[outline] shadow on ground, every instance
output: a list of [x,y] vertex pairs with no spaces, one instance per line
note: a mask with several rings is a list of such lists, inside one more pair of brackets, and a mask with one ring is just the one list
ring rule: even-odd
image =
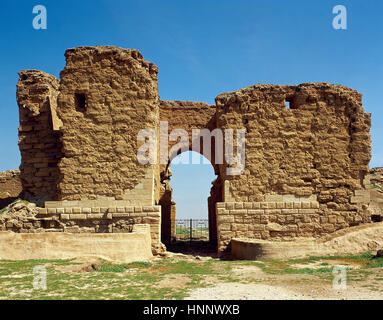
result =
[[186,241],[178,241],[171,244],[166,245],[167,251],[175,253],[180,253],[195,256],[208,257],[217,258],[217,250],[216,245],[206,241],[192,241],[194,242]]

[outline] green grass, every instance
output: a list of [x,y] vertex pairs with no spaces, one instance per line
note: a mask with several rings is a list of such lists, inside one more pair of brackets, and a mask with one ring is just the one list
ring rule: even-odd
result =
[[[186,228],[181,226],[177,226],[176,229],[176,234],[179,235],[189,235],[190,233],[190,228]],[[209,229],[207,228],[194,228],[193,227],[192,232],[196,233],[208,233],[209,231]]]
[[[0,260],[0,299],[144,299],[184,299],[193,288],[210,286],[206,279],[215,279],[212,283],[225,282],[257,283],[267,278],[274,278],[286,274],[295,274],[300,281],[321,281],[330,282],[333,278],[331,260],[338,260],[356,262],[360,265],[360,269],[349,270],[347,274],[349,280],[361,284],[375,274],[377,282],[373,285],[378,287],[379,282],[383,280],[383,273],[376,268],[383,268],[383,258],[376,258],[370,252],[360,255],[311,257],[303,259],[253,261],[231,261],[211,260],[203,261],[183,260],[168,258],[154,260],[150,262],[139,262],[120,264],[101,261],[98,269],[90,272],[80,271],[81,265],[74,260],[34,260],[18,261]],[[34,266],[44,266],[47,271],[47,290],[34,290],[32,284],[34,276],[33,271]],[[265,278],[247,277],[233,269],[242,266],[255,266],[260,268],[267,274]],[[183,279],[183,285],[173,285],[174,279]],[[300,274],[307,277],[299,278]],[[298,263],[302,267],[296,267]],[[315,266],[310,265],[315,262]]]
[[29,204],[30,202],[26,200],[19,198],[18,198],[12,203],[18,202],[22,202],[26,204]]
[[373,183],[371,183],[371,189],[383,189],[383,187],[381,186],[379,186]]
[[106,263],[102,263],[98,271],[101,272],[117,272],[117,273],[126,271],[127,270],[135,268],[146,268],[151,266],[152,264],[148,262],[137,262],[126,264],[115,264],[104,262]]
[[[115,264],[105,261],[100,264],[100,269],[89,272],[81,271],[64,272],[59,267],[77,266],[79,264],[72,260],[36,260],[16,261],[0,260],[0,299],[119,299],[183,299],[191,289],[205,286],[203,277],[219,273],[213,268],[215,261],[200,262],[177,261],[168,259],[152,262],[139,262],[124,264]],[[34,290],[32,284],[34,276],[33,271],[34,266],[44,266],[47,271],[47,290]],[[187,288],[183,287],[171,289],[157,285],[167,277],[171,277],[183,274],[187,281]]]
[[[312,256],[308,258],[301,259],[279,260],[266,260],[261,262],[253,261],[244,262],[249,265],[255,265],[262,269],[265,273],[272,274],[309,274],[332,273],[333,269],[328,262],[319,262],[323,260],[341,260],[359,263],[362,269],[383,268],[383,258],[375,258],[371,251],[360,255],[330,256]],[[299,268],[293,266],[299,264],[303,265],[313,263],[316,262],[323,267],[315,267]],[[351,267],[346,269],[351,270]]]
[[[16,203],[17,202],[22,202],[26,204],[29,204],[30,202],[26,200],[24,200],[20,198],[17,199],[9,205]],[[0,209],[0,214],[4,213],[7,209],[7,205],[6,207]],[[1,191],[0,193],[1,195]]]
[[177,225],[176,230],[176,234],[179,235],[186,235],[190,234],[190,229],[182,227],[178,227]]

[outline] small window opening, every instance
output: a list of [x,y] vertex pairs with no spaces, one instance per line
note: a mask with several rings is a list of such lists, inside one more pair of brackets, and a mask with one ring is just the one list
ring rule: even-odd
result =
[[77,111],[81,112],[85,112],[86,108],[86,95],[82,93],[76,93],[75,96],[75,106]]
[[285,99],[286,103],[286,108],[289,109],[297,109],[297,106],[294,104],[293,97],[289,97]]

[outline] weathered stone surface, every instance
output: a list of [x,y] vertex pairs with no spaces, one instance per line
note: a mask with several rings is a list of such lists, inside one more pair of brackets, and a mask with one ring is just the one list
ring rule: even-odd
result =
[[[211,161],[217,177],[213,184],[208,202],[210,240],[218,242],[219,251],[223,252],[233,237],[281,240],[317,236],[371,221],[368,167],[371,149],[370,134],[371,116],[363,111],[360,93],[343,86],[319,83],[288,86],[272,85],[257,85],[219,95],[214,107],[201,102],[160,101],[157,82],[158,67],[146,61],[137,50],[102,46],[69,49],[66,53],[66,65],[60,76],[60,81],[40,71],[28,70],[20,73],[17,97],[20,110],[20,148],[22,156],[21,179],[25,196],[35,201],[57,200],[46,205],[43,229],[72,228],[78,232],[125,232],[128,218],[135,224],[145,221],[151,225],[152,238],[158,251],[162,248],[160,240],[171,242],[174,238],[176,209],[169,182],[170,177],[169,164],[175,153],[169,152],[177,141],[169,141],[168,150],[157,149],[157,164],[140,165],[137,160],[137,151],[141,144],[136,138],[141,129],[153,129],[158,138],[168,135],[173,129],[182,129],[189,134],[189,141],[184,150],[204,151],[192,144],[192,131],[198,129],[218,130],[241,129],[245,131],[245,166],[239,175],[229,175],[227,159],[222,163],[216,163],[216,140],[210,145]],[[160,163],[164,155],[171,157],[167,162]],[[59,216],[71,218],[60,223]],[[160,126],[160,121],[167,121],[167,127]],[[95,219],[97,214],[103,214],[103,219]],[[204,140],[194,139],[203,146]],[[238,144],[234,136],[234,151]],[[13,221],[10,228],[18,228]]]
[[[117,199],[125,195],[144,179],[147,172],[147,166],[139,164],[136,157],[137,153],[137,137],[140,129],[156,129],[159,123],[159,104],[157,78],[158,69],[155,65],[146,61],[138,50],[104,46],[97,47],[82,47],[67,50],[65,54],[67,64],[61,73],[60,92],[58,99],[58,114],[63,123],[62,134],[63,156],[59,164],[59,169],[61,178],[58,184],[59,194],[59,200],[77,200],[96,199],[100,197],[111,197]],[[146,190],[149,195],[151,190]]]
[[19,107],[20,126],[19,127],[19,146],[21,154],[20,176],[23,188],[23,198],[29,200],[42,204],[44,201],[56,199],[57,195],[58,170],[57,165],[61,157],[61,144],[59,140],[59,130],[61,123],[57,116],[57,101],[59,82],[54,76],[35,70],[24,70],[19,73],[19,81],[17,85],[17,100]]
[[16,198],[20,197],[22,192],[22,185],[20,175],[20,170],[7,170],[9,171],[0,172],[0,209],[8,205],[13,202]]
[[128,233],[100,234],[95,234],[90,232],[84,233],[77,232],[57,233],[53,234],[49,232],[31,234],[6,232],[0,232],[0,240],[2,244],[0,247],[0,256],[4,259],[16,260],[35,259],[72,259],[78,257],[82,258],[87,256],[106,258],[114,262],[126,263],[134,261],[147,260],[152,258],[151,243],[149,228],[145,225],[136,225],[132,232]]

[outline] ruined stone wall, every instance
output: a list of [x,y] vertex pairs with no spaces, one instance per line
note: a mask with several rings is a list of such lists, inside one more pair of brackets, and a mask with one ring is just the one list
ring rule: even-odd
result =
[[[161,207],[157,206],[97,207],[67,207],[57,208],[53,207],[43,208],[37,208],[35,204],[23,200],[14,202],[6,208],[0,217],[0,231],[11,231],[17,233],[53,233],[62,232],[75,234],[92,233],[131,233],[137,226],[144,225],[150,228],[152,251],[154,254],[163,252],[164,248],[160,241],[161,233],[160,227],[161,213]],[[132,249],[127,246],[128,252]]]
[[[172,129],[183,129],[190,136],[185,149],[193,150],[192,129],[240,129],[245,129],[245,166],[241,175],[228,175],[228,163],[218,164],[215,160],[215,140],[211,146],[211,161],[217,176],[208,199],[210,239],[217,239],[220,252],[225,253],[233,236],[261,239],[291,240],[297,237],[316,237],[358,224],[370,222],[368,165],[371,151],[370,131],[371,119],[363,110],[360,93],[345,87],[321,83],[292,86],[258,85],[219,95],[215,107],[199,102],[159,101],[157,81],[158,70],[154,64],[145,61],[139,51],[106,46],[69,49],[66,53],[66,66],[61,74],[60,87],[57,78],[36,70],[21,71],[17,90],[17,98],[20,110],[19,144],[22,158],[20,175],[25,199],[47,203],[38,223],[55,224],[63,230],[78,229],[82,232],[108,232],[125,228],[130,218],[138,219],[134,223],[148,223],[153,225],[152,239],[160,246],[161,224],[164,237],[171,241],[175,231],[175,207],[169,182],[169,162],[159,164],[160,156],[168,153],[178,141],[168,141],[168,149],[163,151],[158,143],[157,164],[140,165],[137,159],[137,152],[142,142],[136,140],[141,129],[153,129],[159,137],[167,139]],[[123,220],[110,223],[110,217]],[[146,210],[157,204],[156,211]],[[156,216],[150,216],[147,212],[156,212]],[[167,127],[159,126],[167,120]],[[171,161],[177,154],[170,154]],[[201,148],[204,142],[198,138]]]
[[0,209],[1,209],[8,205],[21,196],[22,190],[22,186],[20,178],[20,170],[7,170],[9,171],[0,172]]
[[161,206],[125,206],[95,207],[81,207],[81,201],[78,207],[66,207],[58,208],[53,206],[46,208],[39,208],[38,220],[42,225],[41,230],[49,229],[63,232],[76,233],[118,233],[131,232],[134,225],[141,224],[146,224],[150,226],[152,243],[152,247],[153,253],[159,253],[164,250],[161,241]]
[[[101,46],[103,47],[83,47],[67,50],[65,54],[67,64],[61,73],[60,92],[58,99],[58,114],[63,123],[62,135],[63,149],[63,157],[59,165],[60,174],[59,189],[60,200],[94,200],[98,199],[115,200],[131,200],[132,204],[137,203],[152,205],[154,201],[155,185],[159,185],[159,176],[158,169],[151,165],[140,165],[137,160],[138,143],[137,138],[139,131],[146,128],[157,129],[159,122],[159,103],[157,81],[158,68],[153,64],[145,61],[138,50],[122,49],[114,47]],[[134,195],[129,194],[133,189]]]
[[[297,86],[260,85],[221,95],[216,98],[218,109],[218,128],[246,128],[246,168],[241,176],[226,176],[226,170],[222,170],[221,174],[230,181],[230,192],[235,201],[263,201],[266,194],[291,194],[299,196],[309,196],[316,193],[322,202],[349,203],[353,191],[365,188],[363,180],[368,173],[368,165],[370,158],[370,115],[363,112],[360,93],[342,86],[321,83],[317,84],[304,84]],[[290,101],[290,109],[286,108],[286,101]]]
[[59,140],[59,128],[61,123],[56,114],[57,105],[56,100],[58,93],[59,81],[54,77],[41,71],[31,70],[24,70],[19,73],[20,78],[17,87],[17,100],[19,107],[20,126],[19,127],[19,146],[21,154],[20,176],[23,188],[23,198],[29,200],[38,202],[40,204],[47,200],[54,200],[58,197],[56,188],[58,177],[58,173],[57,164],[61,156],[61,144]]
[[[370,158],[370,114],[364,113],[359,92],[341,86],[319,83],[293,86],[256,85],[234,92],[223,94],[216,98],[218,127],[235,129],[244,128],[246,132],[246,166],[242,175],[230,176],[226,174],[227,165],[222,165],[220,170],[224,185],[224,202],[229,202],[238,207],[236,213],[220,207],[220,211],[225,217],[218,215],[218,235],[221,249],[227,245],[227,239],[240,235],[236,231],[244,231],[247,237],[264,239],[303,236],[316,236],[361,223],[370,222],[370,213],[367,209],[369,201],[369,191],[368,166]],[[286,202],[291,201],[300,203],[304,198],[317,200],[318,206],[314,212],[292,211],[283,211],[291,208],[282,207]],[[281,208],[267,207],[263,208],[277,211],[253,214],[239,207],[243,204],[260,203],[265,201],[281,202]],[[240,225],[233,224],[229,231],[223,221],[233,221]],[[264,226],[275,222],[279,227],[273,226],[274,230],[269,230]],[[227,213],[233,214],[230,219],[226,217]],[[314,210],[306,207],[299,210]],[[288,101],[291,108],[286,107]],[[257,208],[245,208],[251,210]]]

